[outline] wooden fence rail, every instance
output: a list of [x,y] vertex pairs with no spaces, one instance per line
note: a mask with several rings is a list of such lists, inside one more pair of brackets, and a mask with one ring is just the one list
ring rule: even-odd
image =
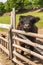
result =
[[10,25],[8,24],[1,24],[0,22],[0,28],[2,28],[9,29],[10,27]]
[[6,42],[7,44],[8,42],[8,40],[4,39],[6,38],[0,37],[0,39]]
[[13,39],[17,40],[24,43],[28,45],[30,45],[37,48],[43,49],[43,46],[39,44],[32,42],[29,40],[25,40],[17,37],[13,37]]
[[34,33],[28,32],[23,31],[15,29],[12,29],[13,34],[14,33],[15,33],[19,34],[17,33],[21,34],[34,37],[43,39],[43,35]]
[[2,45],[0,43],[0,49],[2,49],[5,53],[9,55],[9,53],[8,49],[7,49]]

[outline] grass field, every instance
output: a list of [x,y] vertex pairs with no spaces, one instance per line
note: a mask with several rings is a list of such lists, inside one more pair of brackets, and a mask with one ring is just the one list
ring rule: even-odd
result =
[[[28,15],[31,15],[36,16],[40,18],[40,21],[37,23],[36,24],[38,28],[43,28],[43,12],[29,12],[21,14],[16,14],[16,23],[17,25],[19,21],[19,17],[22,15],[26,15],[24,16]],[[1,23],[4,24],[2,23],[9,24],[10,24],[10,16],[1,16],[0,19],[0,23]],[[2,28],[1,30],[3,30]]]

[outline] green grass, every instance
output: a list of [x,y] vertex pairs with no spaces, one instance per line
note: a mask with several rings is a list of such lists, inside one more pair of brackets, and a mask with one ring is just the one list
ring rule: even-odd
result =
[[9,24],[10,22],[10,16],[1,16],[0,19],[0,23],[5,24]]
[[[38,28],[43,28],[43,12],[29,12],[21,14],[16,14],[16,23],[17,25],[19,21],[19,17],[22,15],[26,15],[24,16],[28,15],[31,15],[36,16],[40,18],[40,21],[37,23],[36,24]],[[10,16],[1,16],[0,19],[0,23],[1,23],[4,24],[2,23],[6,24],[10,24]],[[1,30],[3,30],[2,28]]]

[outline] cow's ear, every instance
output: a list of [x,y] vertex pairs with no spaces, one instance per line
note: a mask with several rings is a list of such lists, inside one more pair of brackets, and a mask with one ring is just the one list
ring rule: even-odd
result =
[[19,21],[21,23],[25,22],[24,21],[24,17],[26,16],[20,16]]
[[32,17],[30,20],[32,24],[34,24],[40,20],[40,18],[38,17]]
[[41,19],[38,17],[34,17],[36,18],[36,22],[35,23],[39,21]]

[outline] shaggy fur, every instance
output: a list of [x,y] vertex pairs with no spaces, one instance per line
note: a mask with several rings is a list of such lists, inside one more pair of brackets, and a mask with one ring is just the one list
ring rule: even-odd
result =
[[[41,19],[40,18],[29,15],[27,16],[20,16],[19,21],[18,27],[17,28],[18,30],[22,30],[26,32],[29,32],[38,33],[38,29],[35,24],[37,22]],[[33,42],[37,41],[36,40],[36,38],[30,36],[26,36],[27,38]],[[23,47],[27,46],[23,43],[23,44],[20,43],[21,46]],[[34,48],[34,47],[30,46],[30,48],[33,52]],[[22,50],[21,52],[22,56],[24,53]]]

